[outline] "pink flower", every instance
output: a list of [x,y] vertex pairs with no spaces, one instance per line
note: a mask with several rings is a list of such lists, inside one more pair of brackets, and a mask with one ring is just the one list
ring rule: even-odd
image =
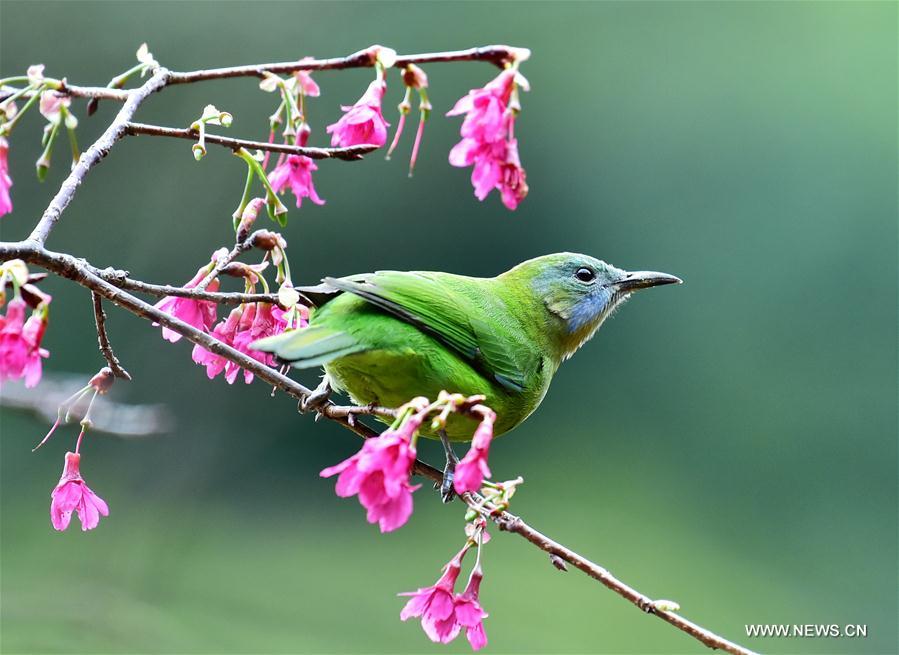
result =
[[13,207],[10,194],[10,189],[13,183],[11,176],[9,175],[8,156],[9,144],[5,137],[0,136],[0,217],[12,211]]
[[88,487],[80,475],[80,453],[67,452],[65,456],[65,463],[63,472],[58,484],[51,493],[51,505],[50,510],[51,522],[54,528],[59,531],[65,531],[69,525],[73,511],[77,512],[83,532],[97,527],[101,515],[108,516],[109,512],[107,504]]
[[[239,306],[231,311],[226,319],[217,324],[210,334],[223,343],[268,366],[275,366],[274,356],[251,348],[251,344],[257,340],[284,332],[288,325],[288,312],[267,303],[254,303]],[[226,381],[230,384],[235,383],[242,367],[196,344],[192,353],[193,361],[206,367],[208,379],[212,379],[224,372]],[[252,372],[243,370],[244,383],[250,384],[254,377]],[[302,326],[302,312],[299,321]]]
[[[320,89],[317,83],[312,79],[310,71],[301,70],[294,72],[294,76],[297,82],[298,87],[303,94],[310,97],[318,97],[320,94]],[[301,63],[305,63],[313,60],[313,57],[305,57],[299,61]]]
[[326,202],[319,197],[314,187],[311,173],[317,169],[317,165],[308,157],[300,155],[289,155],[269,176],[269,181],[275,191],[280,193],[289,185],[296,198],[298,209],[301,205],[302,198],[307,197],[315,204],[322,205]]
[[326,131],[332,134],[331,145],[345,147],[363,144],[382,146],[387,142],[387,129],[389,125],[383,117],[381,106],[383,97],[386,91],[386,83],[381,80],[377,79],[372,81],[364,95],[351,107],[343,106],[344,115],[335,123],[328,126]]
[[6,317],[0,317],[0,383],[4,380],[24,378],[26,387],[31,388],[38,384],[42,375],[42,358],[49,357],[49,352],[40,346],[47,324],[47,315],[46,306],[33,313],[26,321],[25,316],[26,302],[18,296],[8,303]]
[[[192,358],[195,363],[205,366],[208,378],[212,379],[224,371],[229,362],[223,357],[207,350],[201,346],[195,345],[192,352]],[[240,321],[243,314],[243,304],[231,311],[226,319],[217,324],[212,330],[211,335],[220,341],[228,345],[232,345],[234,338],[237,333]]]
[[504,139],[506,135],[505,117],[515,80],[515,72],[511,69],[505,69],[497,77],[483,88],[473,89],[465,96],[459,100],[446,116],[466,115],[460,131],[461,136],[483,143],[488,143]]
[[[216,320],[217,307],[215,302],[172,296],[168,296],[153,305],[158,309],[167,313],[185,322],[206,333]],[[205,278],[209,271],[209,265],[200,268],[192,279],[183,286],[186,288],[194,288]],[[181,339],[181,334],[163,326],[162,331],[163,338],[173,343]],[[214,292],[218,290],[220,285],[218,278],[214,278],[206,287],[206,291]],[[212,261],[215,261],[221,251],[217,251],[213,256]],[[155,322],[153,326],[159,326]]]
[[513,211],[527,194],[526,173],[521,165],[517,141],[514,137],[514,125],[515,113],[509,105],[516,82],[523,83],[523,79],[511,69],[507,69],[483,89],[475,89],[457,102],[455,106],[447,115],[466,114],[460,132],[463,139],[450,151],[449,160],[452,165],[458,167],[473,166],[471,178],[476,198],[483,201],[492,190],[499,189],[504,205]]
[[461,595],[457,595],[454,602],[454,614],[456,622],[462,627],[466,627],[466,636],[473,650],[477,651],[487,645],[487,639],[482,622],[488,615],[481,606],[478,599],[479,589],[483,576],[482,568],[477,564],[473,569],[466,588]]
[[[249,320],[249,325],[244,329],[239,329],[235,335],[231,345],[236,349],[268,366],[275,366],[275,356],[250,348],[251,344],[257,340],[283,333],[287,326],[283,310],[266,303],[257,303],[246,310],[239,326],[245,325],[245,321]],[[226,379],[230,383],[234,382],[240,367],[229,361],[226,367]],[[244,370],[244,379],[247,384],[251,383],[254,377],[252,372]]]
[[409,477],[416,458],[416,450],[411,442],[412,436],[423,420],[423,415],[416,414],[397,430],[387,430],[378,437],[367,439],[358,453],[336,465],[325,469],[320,474],[323,478],[339,474],[336,486],[336,494],[341,497],[349,497],[358,494],[360,504],[367,509],[367,520],[371,523],[379,522],[381,532],[393,531],[405,524],[413,510],[412,492],[419,487],[409,484]]
[[495,413],[488,410],[475,431],[470,449],[457,465],[455,470],[454,485],[457,493],[461,494],[466,492],[477,491],[481,488],[484,479],[489,477],[491,473],[487,463],[490,445],[493,435],[493,427],[496,417]]
[[450,151],[449,160],[451,165],[458,167],[474,166],[471,177],[476,197],[480,200],[484,200],[488,194],[498,186],[502,178],[502,167],[505,160],[508,147],[506,141],[482,142],[468,138],[464,138]]
[[398,595],[411,597],[400,613],[401,620],[405,621],[412,617],[421,617],[422,628],[432,641],[442,643],[450,643],[459,633],[462,628],[455,615],[455,604],[454,587],[461,570],[461,561],[467,551],[467,546],[452,558],[444,568],[444,573],[436,583],[429,587],[421,588],[414,592],[405,592]]

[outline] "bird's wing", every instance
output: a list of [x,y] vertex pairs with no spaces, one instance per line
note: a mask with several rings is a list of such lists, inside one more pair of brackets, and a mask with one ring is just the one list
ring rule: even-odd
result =
[[364,350],[364,346],[347,334],[320,326],[313,326],[298,330],[293,330],[258,340],[251,344],[252,349],[273,353],[282,361],[289,362],[295,368],[310,368],[319,366],[340,357]]
[[539,365],[539,359],[527,345],[515,341],[507,332],[500,332],[488,321],[484,309],[442,281],[434,274],[411,272],[382,271],[358,277],[334,279],[325,277],[324,284],[355,295],[427,333],[468,360],[477,368],[511,391],[523,391],[528,374]]

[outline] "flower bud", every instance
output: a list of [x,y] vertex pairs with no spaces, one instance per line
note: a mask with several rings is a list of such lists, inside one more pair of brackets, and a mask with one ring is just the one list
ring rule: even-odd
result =
[[266,202],[265,198],[258,198],[251,199],[240,216],[240,222],[237,229],[236,237],[238,242],[242,242],[248,237],[253,224],[258,216],[260,210],[265,206]]
[[300,123],[297,132],[297,141],[298,145],[302,146],[306,146],[309,138],[311,134],[311,128],[308,123],[304,121]]
[[397,57],[397,53],[394,49],[382,46],[373,46],[373,48],[377,48],[375,55],[376,62],[381,64],[385,68],[390,68],[395,65]]
[[46,178],[50,165],[50,159],[49,154],[45,152],[36,162],[36,173],[39,181],[43,182]]
[[414,64],[408,64],[403,70],[402,75],[403,81],[406,86],[416,89],[424,88],[428,88],[428,78],[424,71],[419,67]]
[[10,275],[14,279],[17,286],[21,287],[27,283],[29,274],[27,266],[23,260],[19,259],[15,259],[4,262],[0,268],[0,272]]
[[282,82],[281,78],[267,71],[263,71],[263,78],[258,85],[260,89],[267,92],[274,92]]
[[206,149],[203,145],[199,143],[192,144],[192,152],[194,157],[196,161],[200,161],[206,154]]
[[4,121],[8,121],[15,117],[18,112],[17,106],[15,102],[9,101],[4,106],[0,107],[0,117],[2,117]]
[[282,238],[277,233],[266,230],[259,230],[255,236],[252,245],[260,250],[269,251],[273,250],[279,246],[286,247],[286,243],[284,243]]
[[100,394],[105,394],[111,387],[115,381],[115,377],[110,367],[104,367],[90,379],[89,384],[91,386]]
[[293,288],[283,284],[278,291],[278,304],[287,309],[294,307],[299,302],[300,298],[299,293]]
[[42,83],[44,79],[43,73],[46,65],[40,64],[36,64],[28,67],[26,74],[31,85],[38,85]]
[[663,599],[652,601],[652,607],[658,611],[669,612],[678,612],[680,609],[680,605],[674,601]]
[[136,53],[136,57],[139,62],[144,65],[145,69],[159,65],[158,63],[150,52],[149,52],[147,43],[142,43]]

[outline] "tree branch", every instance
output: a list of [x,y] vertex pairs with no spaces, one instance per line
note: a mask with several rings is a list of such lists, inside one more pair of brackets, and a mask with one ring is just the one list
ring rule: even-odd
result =
[[[169,84],[184,84],[208,80],[241,77],[262,77],[265,72],[279,74],[293,73],[300,70],[313,71],[373,67],[376,61],[370,48],[344,57],[325,59],[310,59],[294,61],[219,68],[186,72],[172,72]],[[494,45],[455,51],[402,55],[397,56],[395,67],[401,68],[409,64],[418,64],[461,61],[485,61],[501,67],[506,63],[525,53],[526,49],[500,45]]]
[[102,300],[100,295],[92,291],[91,294],[99,348],[115,377],[130,381],[132,379],[130,374],[122,367],[111,346],[105,326],[106,316],[102,306]]
[[[376,145],[361,145],[337,148],[309,147],[224,137],[213,134],[205,133],[205,142],[220,145],[235,151],[242,147],[251,150],[258,150],[306,156],[312,159],[339,159],[348,161],[361,160],[363,156],[378,149]],[[197,140],[200,132],[187,128],[174,128],[138,123],[128,123],[126,127],[126,133],[130,135],[147,135]]]

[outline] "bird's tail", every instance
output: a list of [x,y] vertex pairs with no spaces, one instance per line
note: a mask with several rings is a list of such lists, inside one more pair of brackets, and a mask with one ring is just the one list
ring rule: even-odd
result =
[[280,360],[296,368],[310,368],[320,366],[340,357],[361,351],[365,348],[348,334],[323,327],[316,326],[295,330],[258,340],[251,344],[251,348],[273,354]]

